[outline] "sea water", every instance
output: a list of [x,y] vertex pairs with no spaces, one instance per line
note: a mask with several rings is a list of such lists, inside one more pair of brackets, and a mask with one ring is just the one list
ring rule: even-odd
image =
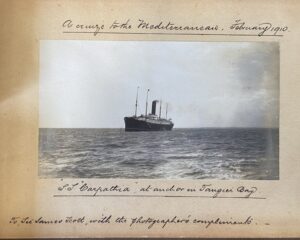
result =
[[250,179],[254,180],[279,179],[279,129],[263,128],[208,128],[186,129],[175,129],[171,131],[151,132],[126,132],[122,129],[51,129],[39,129],[39,177],[44,178],[92,178],[149,179]]

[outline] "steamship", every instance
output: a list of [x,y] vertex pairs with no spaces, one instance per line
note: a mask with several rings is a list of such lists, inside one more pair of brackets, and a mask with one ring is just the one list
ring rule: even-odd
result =
[[[130,117],[126,117],[124,118],[125,124],[125,131],[161,131],[172,130],[172,129],[174,125],[172,121],[172,120],[167,118],[168,110],[168,105],[166,105],[166,116],[165,118],[161,117],[162,105],[162,101],[154,100],[152,102],[152,109],[151,113],[148,114],[147,110],[148,106],[148,94],[150,90],[149,89],[147,90],[146,105],[145,115],[143,115],[137,116],[138,98],[138,92],[139,88],[137,88],[136,100],[135,107],[135,115]],[[156,107],[158,102],[160,103],[159,113],[160,114],[156,115]]]

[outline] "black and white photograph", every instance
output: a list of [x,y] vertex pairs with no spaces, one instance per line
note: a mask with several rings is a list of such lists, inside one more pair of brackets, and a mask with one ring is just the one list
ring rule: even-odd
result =
[[230,180],[279,180],[279,94],[280,72],[279,59],[280,55],[278,42],[201,42],[161,41],[98,41],[76,40],[44,40],[40,42],[39,71],[39,156],[38,170],[40,178],[90,178],[113,179],[179,179],[188,180],[207,179]]

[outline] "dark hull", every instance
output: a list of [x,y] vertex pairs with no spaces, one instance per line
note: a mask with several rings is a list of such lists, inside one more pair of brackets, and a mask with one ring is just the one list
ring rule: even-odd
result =
[[126,117],[124,118],[125,124],[125,131],[167,131],[172,130],[172,129],[174,125],[171,121],[167,124],[160,124],[157,120],[157,123],[144,121],[142,120],[137,120],[136,118],[132,117]]

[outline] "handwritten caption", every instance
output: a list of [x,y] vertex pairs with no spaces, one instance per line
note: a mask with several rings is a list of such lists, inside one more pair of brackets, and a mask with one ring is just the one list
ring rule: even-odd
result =
[[170,225],[191,225],[191,224],[204,226],[204,228],[208,228],[214,225],[234,225],[238,226],[245,225],[249,225],[253,223],[253,218],[249,216],[243,219],[222,219],[221,217],[209,218],[205,218],[193,217],[191,214],[185,217],[181,217],[175,216],[163,218],[141,216],[133,217],[120,216],[106,215],[101,214],[101,216],[94,218],[84,216],[78,217],[69,216],[62,218],[56,218],[52,219],[43,217],[34,218],[30,217],[12,217],[9,221],[10,224],[18,226],[23,225],[56,225],[65,224],[69,225],[73,224],[86,226],[91,225],[103,225],[114,224],[125,225],[132,228],[139,225],[145,226],[148,230],[156,227],[165,228]]
[[222,26],[219,24],[210,24],[188,25],[178,24],[172,21],[161,21],[153,23],[144,19],[139,19],[133,20],[129,18],[122,21],[118,20],[114,20],[110,23],[106,24],[104,23],[81,23],[75,22],[71,19],[67,19],[62,23],[63,33],[90,33],[95,36],[106,33],[117,34],[127,33],[130,34],[141,34],[145,33],[152,34],[176,34],[189,35],[187,34],[196,35],[235,35],[239,36],[243,35],[258,36],[282,36],[290,29],[285,25],[279,25],[269,22],[262,22],[254,24],[247,23],[241,19],[237,19],[235,20],[227,26]]
[[143,185],[136,181],[135,184],[127,185],[116,184],[110,185],[100,185],[90,182],[82,180],[78,181],[67,180],[61,179],[58,183],[55,192],[54,197],[83,197],[88,196],[92,197],[103,196],[115,196],[120,197],[124,196],[129,197],[194,197],[217,198],[235,198],[258,199],[264,199],[264,197],[257,195],[258,189],[256,186],[246,186],[244,185],[228,187],[222,187],[208,183],[192,186],[184,186],[173,184],[166,186],[151,184]]

